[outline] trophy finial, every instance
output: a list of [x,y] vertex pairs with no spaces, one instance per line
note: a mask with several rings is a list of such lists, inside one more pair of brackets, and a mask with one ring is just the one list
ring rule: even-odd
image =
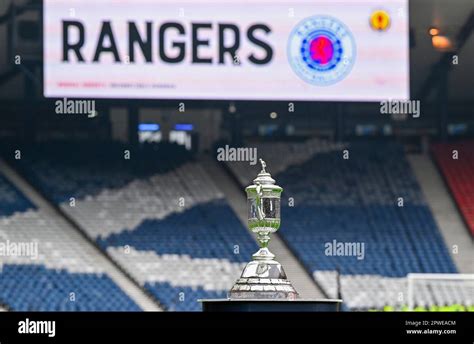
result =
[[261,185],[271,185],[275,183],[275,180],[271,177],[270,173],[265,170],[267,166],[264,160],[263,159],[259,159],[262,169],[254,180],[253,179],[254,185],[260,184]]
[[264,160],[260,158],[259,160],[261,164],[262,168],[262,171],[260,172],[266,173],[265,167],[266,169],[266,164]]

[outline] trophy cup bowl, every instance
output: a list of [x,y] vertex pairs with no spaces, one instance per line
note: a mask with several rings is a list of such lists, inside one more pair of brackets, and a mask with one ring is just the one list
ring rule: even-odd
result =
[[280,208],[281,194],[283,190],[280,186],[275,185],[275,181],[265,169],[267,164],[260,158],[262,169],[251,185],[246,188],[248,211],[248,226],[251,231],[256,234],[257,241],[260,247],[258,251],[252,256],[253,260],[246,265],[240,277],[230,291],[229,295],[231,299],[283,299],[292,300],[298,297],[298,294],[287,277],[281,264],[275,260],[275,255],[269,250],[268,245],[270,241],[270,234],[274,233],[280,228]]

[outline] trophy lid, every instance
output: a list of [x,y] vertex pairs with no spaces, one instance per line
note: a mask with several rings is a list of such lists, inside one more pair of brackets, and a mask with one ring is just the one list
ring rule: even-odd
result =
[[268,197],[268,192],[273,192],[280,193],[284,190],[279,186],[275,184],[275,180],[271,176],[265,169],[267,164],[261,159],[259,159],[262,166],[262,170],[260,172],[254,180],[252,185],[246,187],[246,191],[248,195],[254,195],[256,192],[259,193],[262,191],[266,192]]
[[275,180],[270,176],[272,175],[265,170],[266,166],[266,162],[261,159],[259,159],[260,162],[262,166],[262,169],[255,179],[254,178],[253,183],[256,185],[260,184],[261,185],[271,185],[275,184]]

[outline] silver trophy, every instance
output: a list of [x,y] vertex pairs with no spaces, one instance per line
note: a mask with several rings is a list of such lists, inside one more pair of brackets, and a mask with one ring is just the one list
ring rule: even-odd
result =
[[240,277],[230,291],[230,299],[283,299],[292,300],[298,297],[298,294],[287,277],[281,264],[275,260],[275,255],[271,253],[268,247],[270,239],[270,234],[276,232],[280,226],[280,206],[281,194],[283,190],[280,186],[275,185],[275,181],[265,169],[267,164],[260,158],[262,169],[251,185],[246,188],[248,208],[248,225],[250,230],[256,234],[258,243],[261,248],[252,256],[253,260],[246,265]]

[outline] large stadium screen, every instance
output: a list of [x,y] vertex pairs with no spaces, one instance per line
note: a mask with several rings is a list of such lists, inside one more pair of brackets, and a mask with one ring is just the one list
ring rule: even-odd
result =
[[371,0],[208,0],[44,0],[44,96],[49,97],[73,97],[159,99],[187,99],[345,101],[379,101],[385,99],[409,99],[409,39],[408,0],[375,1]]

